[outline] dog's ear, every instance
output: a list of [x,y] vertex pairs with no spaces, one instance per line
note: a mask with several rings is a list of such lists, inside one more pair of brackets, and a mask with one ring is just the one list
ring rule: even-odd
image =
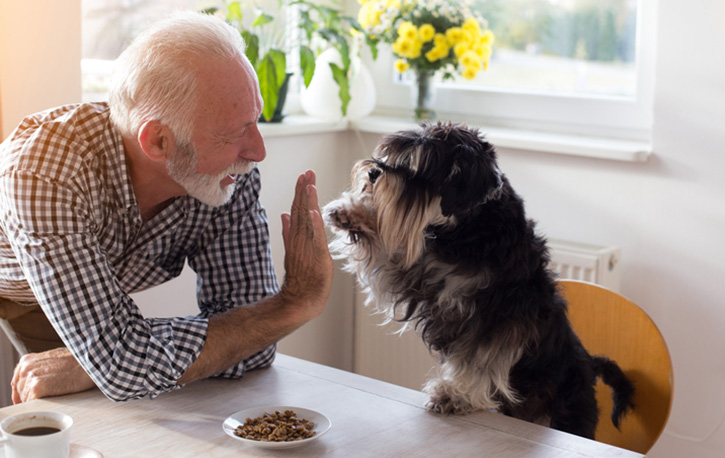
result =
[[462,213],[491,200],[499,197],[503,184],[501,173],[496,163],[496,158],[493,146],[480,138],[473,144],[466,142],[457,144],[452,152],[454,158],[449,174],[442,183],[440,191],[441,199],[441,210],[444,216]]

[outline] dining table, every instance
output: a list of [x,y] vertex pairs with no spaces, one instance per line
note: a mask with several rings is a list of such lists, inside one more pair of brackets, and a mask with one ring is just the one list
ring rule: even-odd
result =
[[[242,379],[211,378],[195,382],[156,397],[117,402],[107,399],[98,388],[73,394],[34,400],[0,409],[0,420],[18,413],[30,411],[58,411],[70,415],[74,421],[71,431],[71,457],[269,457],[274,456],[317,457],[436,457],[597,457],[641,457],[641,454],[516,419],[491,411],[482,411],[461,415],[442,415],[427,410],[425,393],[283,354],[278,354],[271,367],[249,371]],[[238,440],[224,432],[223,424],[237,412],[256,407],[273,409],[277,406],[291,406],[320,413],[329,420],[330,428],[314,440],[308,440],[291,449],[264,448],[253,442]]]

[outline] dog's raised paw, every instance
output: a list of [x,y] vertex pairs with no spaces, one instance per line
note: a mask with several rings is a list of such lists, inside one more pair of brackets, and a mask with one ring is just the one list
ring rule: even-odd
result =
[[351,220],[348,216],[347,212],[343,210],[331,210],[328,214],[329,221],[337,227],[347,230],[352,230],[356,228]]

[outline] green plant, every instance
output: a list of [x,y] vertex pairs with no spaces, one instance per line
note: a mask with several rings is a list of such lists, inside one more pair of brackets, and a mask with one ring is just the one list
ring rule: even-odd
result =
[[[316,4],[306,0],[280,1],[279,7],[295,7],[299,8],[300,26],[304,33],[304,41],[294,45],[299,51],[300,74],[306,88],[310,85],[315,69],[315,60],[322,48],[331,46],[337,49],[341,57],[342,66],[334,63],[329,64],[335,81],[338,85],[343,117],[346,113],[350,98],[350,76],[351,58],[354,52],[351,43],[353,39],[351,30],[363,31],[356,19],[342,14],[340,8]],[[262,116],[266,121],[271,120],[281,96],[280,91],[283,87],[287,78],[287,54],[293,50],[284,50],[282,44],[283,31],[273,31],[274,16],[258,9],[253,11],[254,16],[252,21],[245,21],[245,15],[242,10],[242,3],[238,1],[227,1],[224,12],[226,21],[238,29],[246,42],[246,54],[257,73],[264,105]],[[219,8],[214,7],[203,10],[209,14],[216,14],[220,12]]]
[[354,52],[351,45],[353,38],[352,29],[362,33],[363,31],[356,19],[343,15],[340,8],[318,4],[305,0],[294,0],[289,5],[298,5],[300,12],[300,26],[305,32],[306,44],[300,47],[300,61],[305,87],[308,87],[314,73],[315,63],[315,53],[310,44],[316,41],[335,48],[339,52],[342,66],[330,61],[330,65],[333,77],[339,88],[339,94],[343,117],[347,112],[347,107],[350,101],[350,81],[351,59]]
[[[264,104],[262,115],[263,120],[268,122],[272,120],[280,100],[285,96],[281,92],[288,77],[286,53],[281,44],[281,32],[276,32],[272,26],[275,17],[260,10],[253,10],[254,17],[249,26],[245,25],[245,18],[240,1],[226,2],[224,14],[225,20],[239,30],[246,44],[246,55],[257,73],[261,94]],[[215,6],[202,11],[208,14],[216,14],[221,10]]]

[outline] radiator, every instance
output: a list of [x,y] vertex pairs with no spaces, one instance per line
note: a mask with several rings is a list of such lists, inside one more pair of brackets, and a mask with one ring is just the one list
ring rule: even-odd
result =
[[[355,306],[354,371],[360,374],[413,389],[420,390],[435,364],[435,360],[417,334],[412,329],[398,334],[401,323],[390,323],[381,327],[382,316],[371,314],[371,309],[364,307],[365,298],[362,293],[357,293]],[[615,291],[619,290],[620,272],[620,248],[551,239],[548,241],[551,251],[551,269],[558,273],[560,279],[577,279],[599,284]]]

